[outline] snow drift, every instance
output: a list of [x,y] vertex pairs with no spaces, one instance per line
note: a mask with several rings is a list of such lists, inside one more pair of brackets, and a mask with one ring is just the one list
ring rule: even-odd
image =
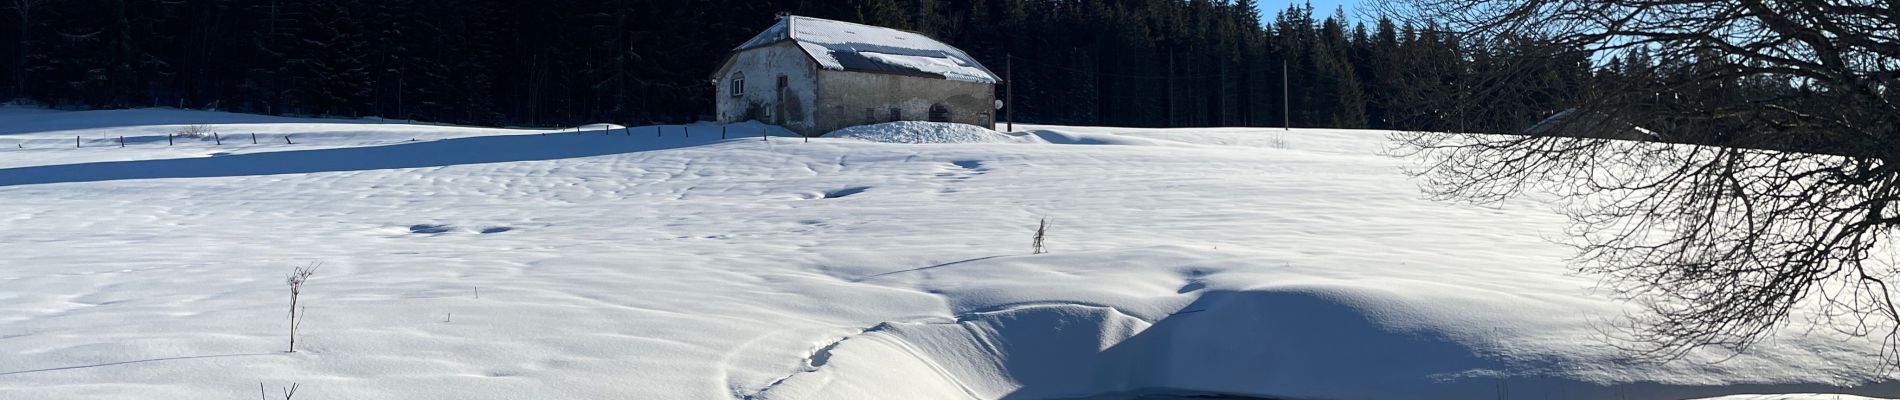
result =
[[825,137],[843,138],[884,143],[924,144],[969,143],[1031,143],[1033,139],[1011,135],[972,125],[953,123],[910,121],[901,121],[849,127],[827,133]]
[[[1809,365],[1820,370],[1790,371],[1761,358],[1707,365],[1708,359],[1673,366],[1626,363],[1599,338],[1530,330],[1524,326],[1589,328],[1588,316],[1559,314],[1581,304],[1558,296],[1528,296],[1435,282],[1419,275],[1388,277],[1288,266],[1183,248],[1152,248],[1076,254],[989,258],[928,269],[928,276],[878,275],[887,284],[915,287],[953,299],[954,318],[885,322],[825,346],[812,359],[820,360],[751,396],[766,399],[871,398],[886,390],[905,398],[1135,398],[1146,395],[1348,399],[1423,398],[1436,399],[1511,398],[1688,398],[1736,393],[1839,390],[1811,380],[1856,375],[1867,371],[1852,365]],[[1118,277],[1181,282],[1172,292],[1135,284],[1089,288],[1071,286],[1068,273],[1114,269]],[[1864,393],[1892,393],[1900,387],[1887,383],[1859,388]],[[1493,303],[1497,298],[1513,298],[1511,307]],[[1457,280],[1482,278],[1457,272]],[[900,389],[883,382],[906,381]],[[997,283],[1014,275],[1018,283]]]
[[[1337,399],[1602,398],[1657,399],[1735,394],[1836,392],[1892,397],[1898,375],[1869,367],[1881,350],[1876,341],[1843,337],[1800,312],[1783,334],[1738,357],[1701,353],[1671,365],[1628,364],[1604,340],[1601,322],[1633,309],[1592,290],[1592,278],[1567,274],[1568,248],[1544,239],[1567,221],[1534,198],[1481,209],[1421,200],[1376,131],[1034,127],[1020,137],[962,125],[910,123],[855,128],[847,140],[782,140],[758,124],[547,130],[510,130],[147,110],[137,112],[1,113],[0,180],[0,244],[0,260],[0,399],[249,398],[257,387],[302,383],[298,399],[586,399],[1127,398],[1155,394]],[[283,353],[283,272],[317,260],[325,264],[302,293],[309,312],[296,354]],[[177,124],[208,124],[245,140],[163,142]],[[1044,216],[1052,218],[1045,254],[1030,254],[1030,235]],[[297,136],[294,142],[247,139],[249,133]],[[111,143],[120,134],[160,139]]]

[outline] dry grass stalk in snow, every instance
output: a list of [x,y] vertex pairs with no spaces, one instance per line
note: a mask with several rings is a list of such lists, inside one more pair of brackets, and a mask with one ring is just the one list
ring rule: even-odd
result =
[[[295,393],[301,386],[297,383],[293,383],[291,386],[282,388],[282,400],[293,400]],[[266,393],[264,385],[261,381],[259,385],[260,395],[260,400],[270,400]]]
[[320,267],[321,263],[314,263],[306,267],[297,267],[287,279],[287,283],[291,288],[289,315],[289,343],[288,352],[295,352],[295,345],[298,333],[298,329],[305,313],[298,303],[302,287],[309,277]]
[[1040,220],[1039,226],[1035,234],[1032,245],[1033,247],[1033,254],[1044,254],[1046,251],[1044,244],[1047,229],[1049,226],[1050,222],[1049,218],[1045,217]]

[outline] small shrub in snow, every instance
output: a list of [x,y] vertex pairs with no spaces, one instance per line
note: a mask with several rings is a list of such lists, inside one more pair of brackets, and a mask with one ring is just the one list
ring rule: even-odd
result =
[[206,125],[187,125],[181,126],[173,133],[178,137],[199,138],[207,137],[211,135],[212,131],[210,127]]

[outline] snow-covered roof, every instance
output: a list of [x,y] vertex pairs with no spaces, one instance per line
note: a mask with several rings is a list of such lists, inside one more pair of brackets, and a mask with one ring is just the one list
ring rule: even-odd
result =
[[997,83],[999,77],[959,49],[917,33],[882,27],[806,17],[788,16],[781,19],[771,27],[734,49],[735,52],[785,41],[794,41],[824,69],[938,77],[950,80],[984,83]]
[[1633,140],[1657,140],[1663,138],[1660,133],[1630,123],[1625,120],[1597,111],[1585,111],[1574,108],[1568,108],[1554,114],[1524,130],[1523,134],[1532,135],[1586,137]]

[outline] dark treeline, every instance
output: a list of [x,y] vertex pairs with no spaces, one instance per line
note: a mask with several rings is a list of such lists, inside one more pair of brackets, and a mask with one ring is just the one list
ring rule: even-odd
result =
[[[1471,47],[1430,28],[1381,20],[1351,22],[1338,10],[1318,14],[1309,6],[1293,6],[1266,17],[1251,0],[596,0],[13,0],[8,18],[0,18],[0,45],[6,58],[0,95],[69,109],[163,106],[291,115],[366,116],[485,125],[547,125],[602,121],[634,123],[687,121],[710,113],[712,91],[707,77],[731,48],[770,24],[778,11],[921,31],[964,49],[999,73],[1012,66],[1017,120],[1131,126],[1280,126],[1286,112],[1295,127],[1518,129],[1563,107],[1564,100],[1600,77],[1587,55],[1532,45],[1497,44]],[[1497,88],[1495,79],[1520,79],[1531,90],[1480,92],[1467,87]],[[1529,75],[1505,60],[1543,59]]]

